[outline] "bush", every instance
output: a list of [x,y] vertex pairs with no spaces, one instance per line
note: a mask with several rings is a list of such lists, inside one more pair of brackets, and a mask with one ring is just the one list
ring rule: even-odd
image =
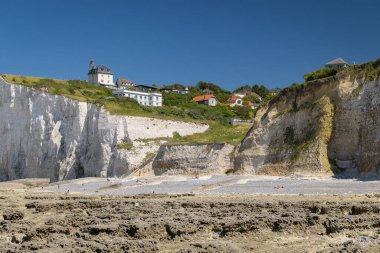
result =
[[[132,98],[126,97],[116,96],[116,101],[123,103],[127,103],[138,104],[137,100],[136,100]],[[143,108],[144,110],[144,107]]]
[[192,109],[194,110],[190,110],[188,113],[189,116],[194,119],[199,120],[204,120],[205,118],[204,113],[202,113],[202,110],[198,109]]
[[68,80],[67,83],[72,87],[75,89],[84,89],[88,87],[89,86],[87,82],[78,80]]
[[131,150],[133,147],[133,143],[129,142],[125,142],[117,144],[117,148],[120,149]]
[[306,82],[311,81],[336,75],[338,72],[338,70],[337,69],[327,68],[321,68],[321,69],[314,71],[310,73],[304,75],[304,79]]
[[173,139],[176,140],[180,140],[181,139],[181,135],[176,131],[174,132],[173,133]]
[[289,88],[294,89],[298,88],[299,87],[303,86],[303,84],[297,83],[292,83]]
[[171,107],[157,107],[156,110],[158,113],[159,114],[167,116],[174,116],[183,118],[185,117],[185,113],[181,108]]
[[235,112],[239,118],[246,119],[250,119],[253,112],[254,111],[250,108],[245,106],[235,106],[234,109]]

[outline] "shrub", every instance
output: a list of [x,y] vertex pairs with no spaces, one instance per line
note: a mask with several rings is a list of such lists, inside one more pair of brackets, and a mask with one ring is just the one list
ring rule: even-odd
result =
[[174,132],[173,133],[173,138],[174,140],[178,140],[181,139],[181,135],[176,131]]
[[251,108],[244,106],[238,106],[234,107],[234,110],[238,117],[244,119],[249,119],[251,117],[253,110]]
[[124,97],[117,96],[115,97],[116,101],[124,103],[127,103],[138,104],[137,100],[133,99],[134,98]]
[[204,113],[203,115],[202,110],[198,109],[192,109],[194,110],[190,110],[188,113],[189,116],[194,119],[199,120],[204,120],[205,118]]
[[84,81],[76,80],[68,80],[67,83],[72,87],[75,89],[84,89],[88,87],[88,83]]
[[338,73],[338,71],[337,69],[327,68],[322,68],[317,70],[316,70],[310,73],[304,75],[304,78],[306,82],[309,81],[311,81],[327,77],[332,76],[333,76]]
[[133,143],[129,142],[125,142],[117,144],[117,148],[119,149],[123,149],[130,150],[133,148]]
[[297,83],[292,83],[289,88],[294,89],[298,88],[299,87],[303,86],[303,84]]

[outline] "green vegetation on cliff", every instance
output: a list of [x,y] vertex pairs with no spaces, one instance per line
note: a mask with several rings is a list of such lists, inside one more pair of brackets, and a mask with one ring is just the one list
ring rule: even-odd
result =
[[249,129],[250,126],[238,127],[233,127],[228,124],[229,118],[234,117],[239,117],[243,119],[248,119],[253,118],[255,111],[250,109],[246,109],[237,107],[233,108],[223,104],[213,107],[198,104],[190,102],[193,97],[202,93],[200,87],[207,86],[209,89],[217,91],[219,95],[225,96],[227,93],[216,85],[210,83],[200,82],[197,87],[191,87],[189,94],[184,95],[172,93],[163,93],[164,103],[164,107],[152,107],[139,105],[135,100],[128,98],[114,96],[111,89],[99,86],[89,86],[86,81],[72,80],[62,80],[4,74],[2,76],[7,82],[18,84],[54,94],[63,96],[83,102],[95,103],[104,106],[111,114],[120,115],[137,116],[163,119],[198,123],[202,123],[210,125],[210,129],[205,133],[184,137],[176,139],[182,143],[198,143],[227,142],[236,144],[242,140]]
[[304,75],[304,78],[305,82],[311,81],[327,77],[336,75],[338,72],[338,70],[336,69],[326,68],[322,68],[317,70],[316,70],[310,73]]
[[[89,86],[87,82],[76,80],[64,80],[30,77],[5,74],[1,76],[8,82],[18,84],[48,92],[55,95],[62,95],[80,101],[101,104],[112,114],[120,115],[139,116],[185,121],[198,122],[211,121],[215,121],[226,126],[230,117],[238,117],[244,119],[252,118],[254,114],[253,110],[244,111],[239,108],[235,108],[222,104],[212,107],[198,104],[190,102],[193,97],[203,93],[198,87],[192,87],[189,94],[184,95],[172,93],[163,93],[164,103],[164,107],[152,107],[139,105],[135,100],[128,98],[114,96],[111,89],[99,86]],[[221,88],[214,84],[206,83],[213,89],[218,90],[221,94]],[[204,82],[200,82],[199,86],[203,87]]]
[[294,83],[289,86],[283,90],[283,95],[292,90],[297,90],[301,91],[302,90],[310,85],[315,85],[324,81],[332,80],[336,80],[343,77],[348,76],[352,79],[365,80],[369,80],[369,81],[377,79],[380,77],[380,57],[379,59],[362,64],[355,65],[351,65],[343,69],[338,70],[334,69],[323,68],[304,75],[305,83]]
[[177,133],[175,133],[173,138],[166,138],[166,137],[150,139],[140,139],[139,141],[147,142],[150,141],[166,141],[170,144],[186,144],[190,143],[195,144],[200,144],[223,143],[228,143],[235,146],[238,145],[251,127],[251,124],[244,124],[233,126],[227,126],[218,124],[214,122],[209,122],[210,128],[204,133],[199,133],[187,136],[182,136]]

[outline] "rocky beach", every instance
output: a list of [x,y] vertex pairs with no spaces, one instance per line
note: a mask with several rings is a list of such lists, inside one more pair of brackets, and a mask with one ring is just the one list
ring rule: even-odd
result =
[[[378,181],[357,182],[352,180],[340,185],[341,194],[323,193],[305,194],[299,193],[304,186],[295,186],[303,180],[278,178],[263,178],[254,182],[266,184],[276,194],[243,194],[221,193],[240,184],[240,189],[250,187],[248,178],[244,178],[246,184],[242,183],[243,178],[159,178],[160,180],[149,178],[132,178],[121,180],[92,178],[49,184],[42,179],[5,182],[0,184],[0,244],[1,252],[192,252],[378,252],[380,247],[380,189]],[[322,190],[333,179],[308,179],[317,183]],[[350,194],[352,187],[373,192],[365,194]],[[196,189],[187,186],[185,191],[174,182],[180,182],[184,185],[195,185]],[[134,194],[127,194],[121,190],[134,188]],[[154,187],[155,192],[148,193],[147,186]]]

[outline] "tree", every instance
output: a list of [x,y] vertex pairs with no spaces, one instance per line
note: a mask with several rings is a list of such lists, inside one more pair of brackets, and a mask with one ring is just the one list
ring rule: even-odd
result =
[[253,84],[251,91],[257,93],[260,97],[264,98],[270,94],[269,90],[263,85],[258,86],[260,85],[255,84],[254,86]]
[[217,85],[212,83],[201,81],[199,83],[198,81],[197,87],[202,90],[208,89],[212,91],[214,95],[217,99],[219,102],[224,103],[226,102],[231,94],[232,93],[228,91],[223,89]]
[[163,88],[167,88],[174,89],[184,90],[186,87],[185,85],[175,83],[175,84],[163,86]]
[[252,88],[248,85],[246,85],[248,84],[244,85],[240,87],[235,90],[234,89],[234,93],[238,93],[244,91],[251,91]]

